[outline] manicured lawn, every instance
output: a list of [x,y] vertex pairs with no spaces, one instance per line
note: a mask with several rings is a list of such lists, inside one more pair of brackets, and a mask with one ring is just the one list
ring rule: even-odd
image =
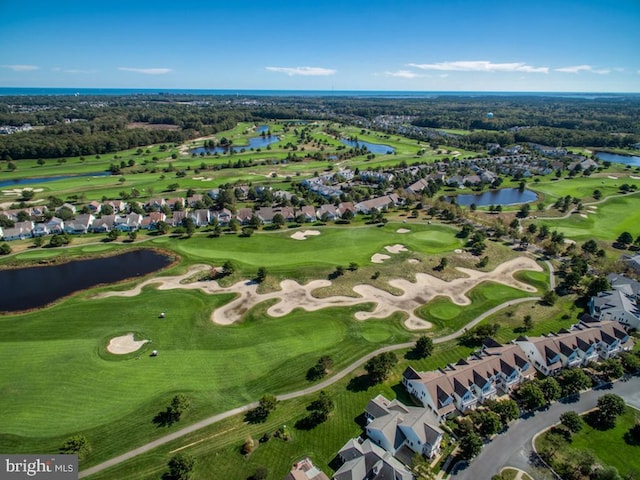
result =
[[[572,435],[571,442],[563,444],[554,456],[554,460],[571,459],[577,456],[574,452],[585,450],[591,451],[597,458],[598,462],[616,467],[623,478],[630,474],[636,475],[640,470],[640,446],[630,444],[625,441],[625,435],[640,419],[640,412],[628,406],[625,413],[617,418],[615,427],[607,430],[599,430],[586,423],[581,431]],[[545,434],[536,441],[536,447],[540,452],[548,445]]]
[[290,237],[297,230],[282,230],[278,232],[259,232],[248,238],[240,238],[236,235],[223,235],[218,238],[210,238],[199,236],[177,242],[166,235],[155,239],[149,243],[161,247],[171,244],[179,253],[188,255],[191,259],[199,259],[223,263],[228,258],[246,266],[254,267],[263,266],[280,271],[316,265],[346,265],[352,261],[361,264],[370,263],[371,256],[376,253],[384,252],[384,246],[401,243],[411,250],[428,254],[449,251],[460,246],[462,241],[455,237],[456,229],[442,225],[411,225],[412,232],[407,234],[395,233],[401,224],[388,224],[384,227],[368,226],[353,228],[348,226],[340,227],[322,227],[306,226],[300,229],[318,230],[322,234],[315,236],[310,236],[305,240],[295,240]]
[[551,230],[556,229],[560,232],[564,233],[566,237],[578,241],[582,241],[594,238],[602,240],[613,241],[624,231],[630,232],[635,238],[640,232],[639,226],[640,222],[640,195],[629,195],[624,197],[610,199],[598,205],[596,213],[581,212],[587,216],[587,219],[575,213],[567,219],[557,220],[542,220],[538,222],[549,226]]
[[[485,282],[469,291],[468,295],[471,301],[471,305],[457,305],[448,298],[437,298],[416,311],[419,316],[433,323],[436,329],[437,335],[445,335],[459,330],[466,324],[484,312],[502,303],[518,298],[540,295],[533,294],[497,283]],[[547,272],[530,272],[519,272],[518,277],[526,274],[527,279],[521,279],[542,288],[545,284],[545,280],[548,276]]]

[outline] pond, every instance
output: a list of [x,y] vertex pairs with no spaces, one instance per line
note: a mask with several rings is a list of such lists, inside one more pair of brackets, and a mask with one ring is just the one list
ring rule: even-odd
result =
[[143,276],[168,266],[172,261],[170,257],[149,249],[142,249],[108,257],[73,261],[57,265],[29,267],[17,269],[0,270],[0,291],[4,292],[0,297],[0,312],[13,312],[41,307],[71,294],[97,285],[118,282],[126,279]]
[[28,178],[22,179],[22,178],[10,180],[4,180],[0,181],[0,188],[5,187],[12,187],[17,185],[30,184],[35,184],[44,183],[74,178],[85,177],[97,177],[108,176],[112,173],[107,171],[106,172],[102,172],[82,174],[75,175],[59,176],[44,177]]
[[502,189],[489,191],[478,194],[460,194],[456,196],[450,196],[446,197],[447,201],[451,201],[454,197],[457,204],[463,206],[469,206],[472,204],[479,206],[502,205],[502,206],[534,202],[537,198],[537,194],[529,189],[522,190],[515,188],[506,188]]
[[615,163],[619,163],[632,166],[640,166],[640,156],[632,156],[622,155],[605,152],[597,152],[596,155],[597,158],[603,161],[609,161]]
[[390,146],[382,144],[378,144],[362,141],[355,141],[342,138],[340,141],[344,144],[352,147],[357,148],[366,147],[370,153],[383,155],[386,154],[391,154],[395,153],[395,149]]
[[[234,153],[239,153],[242,149],[247,150],[260,148],[264,148],[280,140],[278,136],[273,135],[271,136],[261,136],[249,138],[248,145],[233,145],[231,148]],[[202,153],[206,155],[217,154],[224,154],[228,152],[230,148],[216,147],[212,149],[208,149],[204,147],[197,147],[188,151],[192,154],[198,154]]]

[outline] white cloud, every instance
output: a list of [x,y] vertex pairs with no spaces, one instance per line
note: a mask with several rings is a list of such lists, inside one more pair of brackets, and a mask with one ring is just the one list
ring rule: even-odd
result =
[[172,69],[168,68],[138,68],[122,67],[118,67],[118,70],[145,74],[150,75],[160,75],[169,73],[173,71]]
[[488,61],[454,61],[452,62],[442,62],[431,64],[408,64],[408,66],[424,70],[451,71],[495,72],[515,72],[538,73],[549,73],[549,67],[535,67],[522,62],[502,63],[495,63]]
[[16,64],[12,65],[2,65],[3,68],[7,68],[13,70],[17,72],[28,71],[38,70],[39,68],[38,66],[32,65],[23,65]]
[[578,73],[582,71],[594,73],[599,74],[609,74],[611,70],[607,69],[596,69],[589,65],[579,65],[575,66],[571,66],[554,69],[558,72],[569,73]]
[[266,70],[280,73],[284,73],[290,76],[298,75],[305,76],[325,76],[334,75],[337,71],[333,69],[330,69],[318,67],[312,67],[304,66],[302,67],[265,67]]
[[406,70],[400,70],[393,72],[387,71],[383,73],[384,76],[402,78],[411,79],[423,76],[415,72],[410,71]]
[[98,72],[95,70],[70,69],[63,69],[60,67],[54,67],[50,69],[53,72],[59,72],[75,74],[93,74]]

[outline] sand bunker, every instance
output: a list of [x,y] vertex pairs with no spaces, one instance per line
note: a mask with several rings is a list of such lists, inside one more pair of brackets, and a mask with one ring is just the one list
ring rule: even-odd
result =
[[45,190],[42,188],[38,188],[34,189],[29,187],[27,187],[23,189],[19,188],[11,189],[4,189],[3,188],[2,193],[7,196],[21,196],[23,193],[23,191],[31,191],[35,193],[43,192]]
[[640,177],[631,175],[628,177],[635,180],[640,180]]
[[404,234],[406,233],[410,233],[410,230],[405,228],[398,228],[400,229],[396,230],[396,233]]
[[388,256],[390,255],[375,253],[371,258],[371,262],[379,264],[392,257]]
[[619,177],[613,176],[608,176],[609,179],[617,180],[618,178]]
[[407,259],[408,263],[412,264],[416,264],[420,263],[420,260],[413,258]]
[[119,355],[131,353],[137,351],[146,343],[150,341],[148,340],[135,341],[133,332],[129,334],[117,337],[112,338],[107,346],[107,349],[110,353]]
[[390,253],[395,254],[397,254],[404,251],[407,251],[407,249],[404,245],[400,244],[394,244],[396,245],[389,246],[385,246],[384,249]]
[[463,250],[461,249],[456,249],[455,248],[454,253],[458,254],[462,254],[463,252]]
[[292,234],[290,238],[297,240],[306,240],[307,236],[316,236],[321,234],[321,232],[316,230],[304,230],[302,231],[298,231]]
[[459,305],[469,305],[472,301],[465,295],[468,291],[483,282],[490,281],[507,285],[533,294],[537,290],[530,285],[518,281],[512,276],[516,271],[523,270],[542,271],[543,269],[530,257],[517,257],[502,264],[490,272],[485,272],[457,267],[466,277],[447,282],[425,273],[416,273],[416,283],[401,279],[389,280],[389,285],[404,292],[402,295],[395,295],[370,285],[354,285],[353,290],[359,297],[336,296],[324,298],[316,298],[312,293],[315,289],[330,286],[331,282],[327,280],[314,280],[304,286],[293,280],[285,280],[280,283],[280,291],[261,294],[257,293],[258,285],[253,282],[240,282],[230,287],[223,288],[215,281],[203,281],[185,284],[180,283],[199,272],[211,270],[209,265],[196,265],[183,275],[170,277],[160,277],[146,280],[130,290],[105,292],[96,295],[95,299],[118,296],[127,297],[138,295],[146,285],[157,284],[159,290],[184,289],[197,289],[209,294],[235,293],[237,297],[227,304],[213,311],[211,318],[213,322],[222,325],[229,325],[241,320],[248,310],[264,301],[274,299],[278,302],[268,308],[267,314],[273,317],[281,317],[290,313],[295,309],[301,308],[307,311],[314,311],[329,307],[347,307],[365,303],[374,303],[373,311],[362,311],[354,313],[357,320],[378,319],[386,318],[397,311],[405,312],[408,316],[405,325],[408,329],[422,329],[430,327],[430,323],[418,318],[414,313],[415,309],[427,303],[437,296],[446,296]]
[[579,215],[583,218],[587,218],[589,217],[585,214],[581,214]]

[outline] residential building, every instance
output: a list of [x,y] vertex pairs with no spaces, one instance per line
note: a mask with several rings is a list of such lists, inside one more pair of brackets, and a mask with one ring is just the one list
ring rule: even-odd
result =
[[413,474],[399,461],[389,452],[378,446],[369,439],[364,440],[359,438],[349,440],[342,448],[338,454],[339,459],[343,462],[341,466],[335,473],[333,477],[334,480],[413,480]]
[[439,420],[435,413],[425,408],[408,406],[397,400],[390,401],[382,395],[379,395],[369,402],[365,410],[365,416],[367,420],[366,432],[369,439],[395,456],[403,449],[411,451],[410,458],[415,452],[430,458],[439,453],[443,434],[442,430],[438,426]]
[[463,413],[473,409],[487,400],[508,392],[525,380],[534,376],[535,372],[517,345],[502,345],[488,338],[481,350],[468,358],[449,365],[445,368],[427,372],[417,372],[410,366],[404,372],[402,382],[408,392],[424,405],[437,415],[438,419],[443,419],[457,409]]
[[616,355],[620,352],[632,348],[633,342],[626,331],[618,323],[611,321],[583,321],[569,329],[564,329],[559,332],[539,337],[520,337],[514,341],[522,350],[528,359],[536,369],[545,375],[552,375],[558,373],[562,368],[582,366],[599,359],[607,359]]
[[311,460],[307,457],[294,464],[291,470],[284,480],[329,480],[329,477],[316,467],[313,464]]

